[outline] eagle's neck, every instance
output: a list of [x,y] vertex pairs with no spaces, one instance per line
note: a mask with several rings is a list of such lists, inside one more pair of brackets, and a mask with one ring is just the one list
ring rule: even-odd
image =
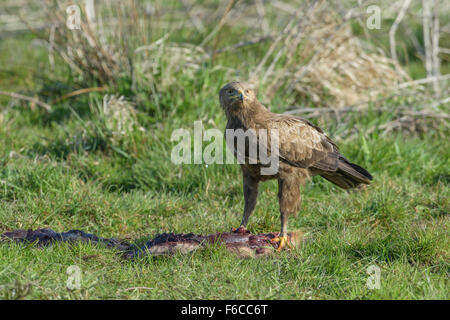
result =
[[240,108],[232,109],[233,110],[228,110],[227,115],[228,120],[243,127],[243,129],[258,128],[263,121],[269,117],[270,111],[265,108],[262,104],[257,101],[250,103],[246,104]]

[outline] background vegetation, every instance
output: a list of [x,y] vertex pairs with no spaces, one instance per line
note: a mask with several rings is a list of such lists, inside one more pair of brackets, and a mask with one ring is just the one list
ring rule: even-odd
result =
[[[259,88],[259,98],[273,111],[303,115],[319,125],[335,140],[349,159],[367,168],[375,177],[372,186],[361,192],[345,192],[318,177],[302,189],[303,201],[298,217],[290,219],[289,229],[305,229],[315,240],[303,247],[268,258],[252,260],[239,259],[218,246],[188,255],[123,261],[111,250],[85,244],[75,245],[60,244],[44,249],[8,243],[0,244],[0,298],[152,299],[448,299],[449,251],[449,76],[449,7],[436,0],[436,16],[440,22],[440,82],[430,81],[424,63],[426,48],[423,37],[422,2],[413,0],[397,30],[395,50],[399,61],[390,58],[389,32],[404,1],[153,1],[95,1],[95,18],[79,0],[82,9],[81,30],[68,30],[66,7],[73,2],[55,1],[34,2],[2,0],[0,15],[0,232],[47,227],[60,231],[79,229],[106,237],[141,240],[163,232],[207,234],[238,227],[244,206],[238,165],[174,165],[170,161],[172,131],[179,128],[193,129],[193,121],[202,120],[205,128],[225,128],[225,117],[219,106],[217,92],[229,80],[252,80]],[[279,221],[276,182],[264,183],[256,210],[248,227],[253,232],[278,231]],[[67,290],[67,269],[72,264],[82,269],[82,285],[80,290]],[[367,7],[374,3],[381,8],[381,29],[367,29]],[[381,289],[369,290],[366,284],[370,264],[381,267]]]

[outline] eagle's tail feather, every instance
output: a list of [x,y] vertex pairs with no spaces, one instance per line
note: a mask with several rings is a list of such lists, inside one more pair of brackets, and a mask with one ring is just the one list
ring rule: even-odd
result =
[[336,171],[332,172],[328,172],[321,174],[322,177],[335,184],[342,188],[347,189],[356,187],[362,184],[369,184],[372,179],[372,175],[365,169],[359,166],[348,161],[348,160],[341,156],[339,158],[338,167]]

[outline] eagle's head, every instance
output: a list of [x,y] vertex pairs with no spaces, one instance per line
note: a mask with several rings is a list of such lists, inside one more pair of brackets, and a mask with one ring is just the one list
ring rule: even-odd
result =
[[219,93],[219,98],[221,106],[226,112],[237,111],[242,109],[256,101],[256,91],[253,85],[248,83],[240,82],[230,82],[221,89]]

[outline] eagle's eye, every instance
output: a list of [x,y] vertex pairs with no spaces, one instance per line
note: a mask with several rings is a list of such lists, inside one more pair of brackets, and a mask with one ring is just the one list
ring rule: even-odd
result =
[[248,90],[247,88],[245,91],[246,94],[249,94],[250,92],[249,88]]
[[227,92],[227,94],[231,95],[233,92],[233,90],[232,89],[228,89]]

